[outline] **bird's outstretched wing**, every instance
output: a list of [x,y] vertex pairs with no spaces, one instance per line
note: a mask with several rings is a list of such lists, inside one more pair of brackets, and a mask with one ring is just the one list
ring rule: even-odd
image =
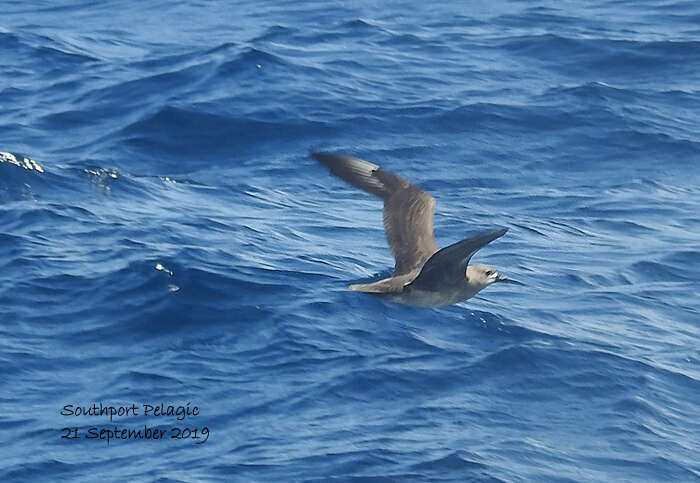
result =
[[323,165],[330,169],[331,173],[351,184],[383,199],[384,203],[383,218],[386,237],[396,261],[394,276],[403,275],[419,269],[438,250],[433,233],[433,217],[435,206],[435,201],[432,196],[402,177],[381,169],[377,165],[354,157],[325,153],[312,153],[313,157]]
[[451,284],[459,284],[464,283],[466,275],[466,268],[471,258],[479,249],[507,232],[507,228],[500,229],[481,233],[451,245],[440,250],[430,257],[423,267],[420,273],[411,283],[411,287],[428,291]]

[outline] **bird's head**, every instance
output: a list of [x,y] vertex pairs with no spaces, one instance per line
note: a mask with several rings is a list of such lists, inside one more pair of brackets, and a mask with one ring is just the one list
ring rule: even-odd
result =
[[490,285],[495,282],[509,280],[504,276],[500,275],[498,271],[492,267],[485,265],[480,265],[469,265],[466,270],[466,277],[469,283],[470,284],[476,286],[480,290]]

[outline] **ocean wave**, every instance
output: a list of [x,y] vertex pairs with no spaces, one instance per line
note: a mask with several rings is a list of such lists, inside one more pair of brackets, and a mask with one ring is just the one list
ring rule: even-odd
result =
[[63,41],[44,35],[39,34],[26,30],[20,31],[0,32],[0,48],[11,48],[17,52],[26,56],[34,61],[38,60],[47,64],[56,69],[66,69],[87,63],[97,62],[99,59],[78,51],[67,43]]
[[[311,139],[313,131],[327,129],[324,124],[311,121],[297,121],[279,122],[275,120],[261,121],[226,116],[189,109],[167,106],[157,112],[130,125],[122,131],[121,137],[125,143],[135,149],[147,145],[172,158],[168,163],[167,171],[182,171],[177,167],[184,158],[188,161],[186,169],[190,169],[194,162],[208,166],[211,162],[229,158],[231,153],[247,154],[252,151],[267,150],[277,145],[304,137]],[[199,133],[195,140],[191,135],[194,131]]]

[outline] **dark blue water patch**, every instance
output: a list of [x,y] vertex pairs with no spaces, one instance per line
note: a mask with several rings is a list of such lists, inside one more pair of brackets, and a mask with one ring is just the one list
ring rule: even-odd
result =
[[447,472],[466,481],[476,481],[499,482],[506,481],[490,475],[489,466],[479,462],[479,455],[464,451],[458,451],[435,460],[419,463],[413,466],[421,478],[428,478],[432,481],[447,481],[442,476]]
[[544,59],[548,56],[558,57],[565,54],[570,59],[585,57],[586,58],[593,57],[600,52],[596,49],[596,41],[591,41],[587,42],[582,39],[569,38],[550,33],[532,36],[511,37],[502,42],[502,47],[515,52],[519,54],[533,57],[537,59]]
[[[115,278],[95,276],[91,282],[95,292],[84,294],[79,292],[81,277],[73,277],[70,282],[53,279],[35,280],[23,283],[20,288],[35,301],[44,304],[48,313],[53,312],[58,316],[65,309],[60,306],[52,306],[51,297],[61,296],[52,287],[60,283],[65,287],[74,286],[72,297],[73,301],[72,310],[77,311],[85,306],[85,316],[91,305],[99,307],[92,315],[93,324],[91,328],[65,334],[68,339],[98,344],[101,337],[108,336],[138,340],[143,337],[157,337],[161,334],[179,334],[194,327],[228,323],[234,317],[242,323],[261,317],[265,310],[256,310],[255,306],[275,296],[274,285],[267,283],[252,283],[219,277],[220,283],[213,282],[217,277],[202,271],[193,269],[187,270],[171,264],[174,275],[156,269],[157,262],[138,262],[116,272]],[[115,285],[118,280],[118,296],[105,288]]]
[[255,42],[282,41],[287,39],[291,37],[300,31],[300,29],[291,26],[279,25],[275,25],[267,28],[264,32],[257,36],[254,40]]
[[19,465],[15,468],[5,472],[4,477],[10,480],[25,480],[30,478],[34,475],[44,473],[58,475],[56,476],[67,475],[76,470],[74,465],[62,462],[58,460],[49,460],[49,461]]
[[409,120],[412,128],[423,132],[438,131],[444,133],[460,133],[497,130],[507,128],[526,131],[545,128],[554,129],[565,124],[559,121],[568,114],[555,110],[541,108],[536,111],[522,106],[478,103],[478,104],[466,105],[444,110],[433,107],[418,107],[405,110],[405,120],[401,123],[406,125]]
[[700,269],[700,251],[696,250],[686,250],[684,247],[664,257],[664,262],[672,266],[677,269],[682,269],[697,273]]
[[664,264],[652,261],[636,262],[631,268],[635,274],[643,280],[648,281],[678,282],[695,280],[697,277],[697,272],[691,270],[675,268]]
[[[686,92],[672,90],[659,92],[651,89],[641,89],[622,88],[598,82],[594,82],[572,87],[560,87],[549,90],[542,95],[543,102],[555,104],[568,111],[570,105],[577,105],[577,112],[586,113],[585,117],[579,114],[577,123],[584,122],[588,124],[586,117],[602,126],[619,125],[619,119],[628,119],[629,125],[641,130],[660,130],[665,133],[667,124],[675,127],[667,133],[673,132],[676,137],[684,130],[687,109],[695,109],[697,98]],[[610,115],[617,115],[614,120]]]
[[493,20],[499,24],[502,24],[508,27],[523,27],[532,24],[536,24],[549,31],[563,31],[562,26],[567,26],[574,29],[580,28],[581,18],[570,15],[562,9],[537,6],[520,11],[517,15],[513,14],[500,15]]
[[626,129],[610,131],[600,140],[608,143],[614,150],[609,156],[618,158],[632,152],[642,153],[652,157],[667,157],[674,159],[674,163],[694,163],[700,154],[700,143],[684,139],[676,139],[671,136],[661,133],[654,133],[635,130]]
[[269,27],[260,35],[254,38],[253,42],[302,44],[341,43],[350,41],[359,42],[363,44],[369,44],[382,38],[390,37],[390,33],[379,25],[360,18],[356,18],[351,20],[339,19],[329,23],[324,31],[320,31],[313,29],[303,29],[286,25],[276,25]]
[[269,27],[261,34],[253,39],[254,45],[264,45],[269,48],[286,48],[291,55],[295,50],[299,51],[306,45],[317,45],[322,44],[339,45],[352,39],[366,45],[388,35],[381,27],[369,24],[359,19],[353,21],[335,24],[332,30],[321,32],[316,30],[304,29],[287,25],[277,25]]
[[[43,206],[36,206],[19,213],[15,211],[5,211],[4,221],[9,229],[16,232],[31,232],[33,228],[44,223],[60,223],[74,220],[69,212],[74,209],[65,209],[62,207],[58,210],[54,209],[50,204]],[[75,209],[77,211],[85,212],[85,210]]]
[[18,35],[8,32],[4,31],[0,33],[0,46],[4,48],[16,48],[21,45],[20,38]]
[[[8,86],[1,89],[0,94],[7,106],[19,106],[26,98],[31,97],[31,93],[26,90],[20,88]],[[6,108],[5,114],[8,115],[10,114],[15,115],[21,114],[22,110],[18,108]]]
[[641,461],[633,458],[627,459],[611,457],[593,457],[585,459],[593,466],[603,465],[601,466],[614,465],[627,475],[638,478],[646,478],[652,475],[659,478],[665,478],[671,474],[673,478],[684,479],[694,479],[697,475],[683,466],[664,458],[654,458],[648,461]]
[[[243,102],[260,104],[261,93],[273,93],[279,99],[284,99],[300,91],[299,97],[306,99],[314,92],[319,96],[321,92],[304,82],[306,79],[323,76],[324,72],[312,63],[302,60],[297,60],[291,57],[297,51],[286,49],[281,53],[268,48],[238,48],[233,57],[225,57],[219,60],[217,66],[215,74],[206,79],[206,85],[211,92],[229,91],[232,83],[241,87],[239,94],[244,94]],[[279,89],[279,81],[285,82],[286,89]],[[250,111],[255,111],[252,105]]]
[[198,49],[186,52],[160,55],[136,60],[130,63],[129,67],[142,72],[149,78],[152,76],[153,72],[178,72],[193,64],[197,65],[208,59],[218,55],[225,56],[232,55],[238,47],[236,43],[230,42],[226,42],[212,48],[202,49]]
[[[255,150],[267,151],[274,145],[283,145],[299,138],[311,135],[312,130],[324,130],[325,126],[315,122],[299,121],[280,123],[270,120],[265,122],[233,118],[174,107],[167,107],[154,114],[125,128],[121,136],[129,147],[137,153],[147,146],[158,159],[154,161],[165,165],[165,169],[170,173],[182,172],[183,160],[193,163],[210,163],[224,159],[226,153],[248,154]],[[192,132],[199,132],[195,139]],[[189,170],[191,164],[185,164]]]
[[29,31],[22,31],[18,33],[12,33],[0,32],[0,49],[10,48],[16,53],[22,53],[28,63],[30,61],[35,65],[43,66],[46,70],[42,76],[44,80],[49,79],[49,75],[58,75],[66,73],[72,68],[81,67],[86,64],[97,62],[98,59],[84,53],[74,51],[65,43],[47,36],[33,33]]
[[572,87],[558,87],[547,90],[542,96],[544,101],[561,101],[563,95],[568,102],[578,101],[582,101],[588,104],[594,103],[605,105],[611,102],[629,103],[634,100],[638,100],[646,94],[638,91],[627,89],[622,89],[606,84],[598,82],[590,82]]
[[[190,65],[178,66],[156,74],[149,74],[138,78],[116,83],[87,94],[83,99],[84,103],[89,106],[104,105],[115,108],[117,99],[120,108],[135,108],[139,106],[148,106],[149,99],[156,98],[164,92],[168,92],[171,96],[176,97],[183,94],[184,89],[193,89],[193,84],[206,77],[206,73],[214,69],[211,64],[199,62],[194,64],[189,61]],[[95,112],[94,117],[101,119],[106,116],[99,116],[100,112]],[[124,104],[124,99],[132,99],[130,104]],[[154,86],[158,86],[158,91],[154,90]]]
[[255,74],[258,79],[264,79],[266,75],[262,70],[264,65],[266,74],[268,69],[278,67],[283,68],[292,66],[295,64],[287,63],[281,58],[265,51],[253,48],[248,48],[239,53],[236,58],[225,62],[218,68],[218,75],[227,77],[236,76],[243,74]]
[[523,37],[517,40],[508,39],[502,43],[502,47],[520,55],[526,56],[556,72],[571,76],[590,76],[591,72],[601,72],[605,78],[618,78],[636,75],[644,77],[650,70],[661,69],[672,72],[676,75],[688,75],[688,65],[699,60],[693,56],[698,52],[695,43],[691,41],[638,41],[574,38],[551,34]]

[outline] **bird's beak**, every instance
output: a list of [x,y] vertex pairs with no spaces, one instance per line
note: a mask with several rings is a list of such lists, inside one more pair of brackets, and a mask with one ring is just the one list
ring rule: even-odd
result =
[[499,275],[499,276],[497,279],[498,282],[506,282],[520,285],[524,285],[524,284],[515,280],[509,278],[503,275]]

